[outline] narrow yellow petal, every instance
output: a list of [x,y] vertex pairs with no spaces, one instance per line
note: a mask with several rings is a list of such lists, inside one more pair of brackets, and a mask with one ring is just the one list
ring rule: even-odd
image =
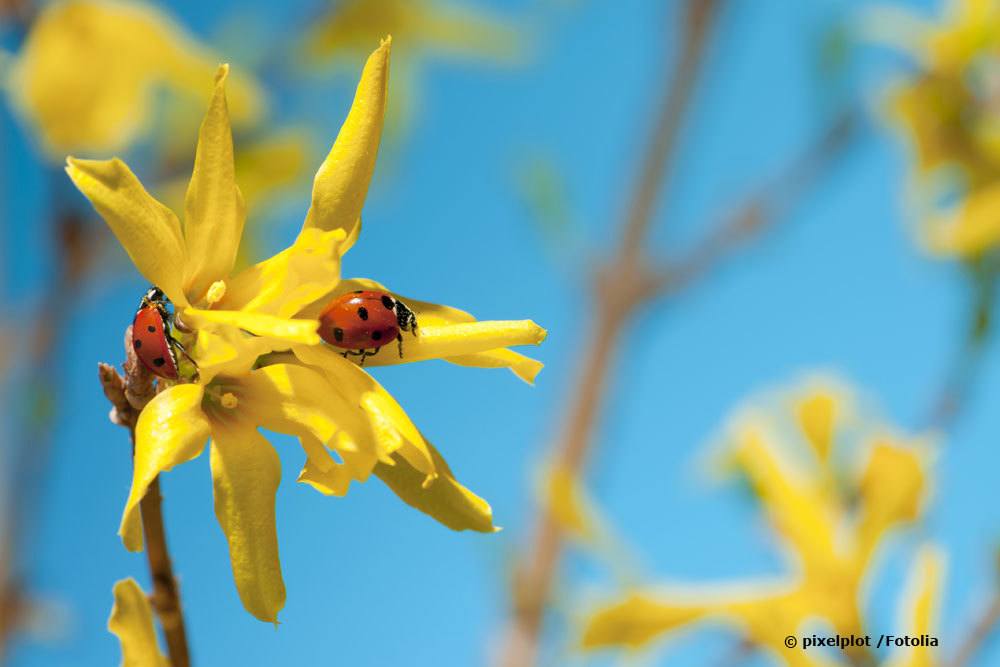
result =
[[324,230],[343,229],[350,235],[359,220],[374,168],[382,130],[386,104],[391,38],[387,38],[369,58],[363,70],[352,107],[330,152],[318,171],[314,181],[312,202],[304,224],[304,228],[316,227]]
[[437,477],[427,485],[425,473],[415,468],[399,453],[393,455],[393,465],[379,463],[375,468],[375,474],[406,503],[456,531],[467,530],[489,533],[499,531],[492,523],[492,510],[487,502],[464,487],[456,480],[447,464],[435,448],[427,442],[427,446],[433,459]]
[[78,159],[70,157],[67,161],[66,171],[77,187],[90,201],[112,230],[141,274],[153,284],[161,288],[177,306],[187,306],[188,301],[182,289],[182,277],[186,263],[186,250],[176,215],[150,195],[124,162],[118,159],[103,161]]
[[583,647],[589,649],[610,646],[639,648],[657,638],[697,619],[705,613],[699,606],[677,605],[658,601],[649,596],[641,594],[634,594],[619,602],[608,606],[594,613],[586,622],[582,640]]
[[281,475],[280,461],[271,444],[252,427],[239,424],[216,424],[212,434],[211,459],[216,515],[228,542],[235,583],[244,607],[258,619],[267,622],[277,622],[277,614],[285,604],[285,591],[279,560],[275,513],[275,498]]
[[185,200],[185,219],[184,232],[188,254],[188,263],[185,276],[185,287],[192,300],[198,300],[213,282],[227,278],[235,263],[246,216],[246,208],[235,178],[233,143],[226,98],[225,86],[229,71],[229,65],[221,65],[216,75],[214,93],[200,129],[193,171]]
[[291,343],[318,344],[321,340],[317,332],[318,324],[317,320],[297,319],[290,319],[252,312],[240,311],[210,310],[187,308],[182,311],[181,317],[186,325],[197,329],[224,326],[244,330],[255,335]]
[[543,363],[509,349],[501,348],[472,354],[447,357],[442,358],[447,362],[462,366],[485,368],[507,368],[526,383],[533,384],[535,379],[544,366]]
[[481,321],[439,326],[420,326],[416,336],[404,333],[402,359],[392,347],[366,359],[365,364],[372,366],[392,365],[437,358],[442,359],[472,355],[510,346],[537,345],[544,341],[547,332],[529,319],[513,321]]
[[[932,546],[924,546],[920,550],[910,573],[899,611],[901,625],[898,629],[901,634],[918,637],[922,635],[934,636],[937,628],[937,618],[940,608],[942,583],[945,567],[945,556],[940,550]],[[894,654],[887,667],[932,667],[939,663],[933,650],[927,647],[913,647]]]
[[141,526],[137,520],[140,503],[150,483],[160,474],[199,455],[210,432],[210,425],[201,408],[204,389],[201,385],[181,384],[170,388],[156,396],[141,412],[136,427],[136,435],[133,478],[131,491],[126,504],[119,532],[127,549],[131,551],[141,551],[143,544]]
[[169,667],[169,661],[160,651],[153,622],[151,607],[146,595],[133,579],[129,578],[115,582],[113,590],[114,604],[108,623],[108,630],[119,638],[122,654],[121,667]]
[[345,496],[352,481],[363,482],[367,481],[378,462],[377,456],[370,451],[359,451],[350,447],[354,444],[343,442],[349,435],[342,430],[338,435],[338,441],[335,446],[344,463],[336,463],[330,468],[323,470],[313,462],[313,457],[309,457],[297,481],[307,484],[325,495]]

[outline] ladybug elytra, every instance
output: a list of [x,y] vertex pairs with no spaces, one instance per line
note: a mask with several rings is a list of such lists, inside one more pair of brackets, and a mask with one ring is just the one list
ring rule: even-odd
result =
[[381,348],[393,341],[397,341],[399,357],[403,356],[403,331],[417,335],[417,321],[413,311],[397,298],[383,291],[367,290],[359,290],[338,296],[328,303],[319,316],[319,336],[332,346],[345,350],[343,356],[353,355],[362,357],[359,364],[364,365],[365,358],[377,354]]
[[132,346],[138,359],[153,374],[166,379],[175,380],[179,377],[177,354],[178,350],[193,364],[181,344],[173,338],[171,331],[172,315],[168,308],[170,301],[159,288],[153,287],[144,294],[132,324]]

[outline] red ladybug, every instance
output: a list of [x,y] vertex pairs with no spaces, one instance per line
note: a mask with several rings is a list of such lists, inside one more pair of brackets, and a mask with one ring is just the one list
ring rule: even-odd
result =
[[132,324],[132,345],[138,359],[153,374],[167,379],[176,380],[179,376],[176,351],[180,351],[186,358],[190,360],[180,343],[173,338],[171,332],[172,315],[168,309],[169,301],[162,291],[155,287],[149,289],[143,297]]
[[403,302],[386,292],[370,290],[358,290],[335,298],[324,308],[319,317],[319,334],[324,341],[336,347],[347,350],[342,354],[360,356],[362,366],[366,357],[376,355],[381,348],[395,339],[398,343],[399,357],[403,356],[403,331],[417,335],[417,323],[415,315]]

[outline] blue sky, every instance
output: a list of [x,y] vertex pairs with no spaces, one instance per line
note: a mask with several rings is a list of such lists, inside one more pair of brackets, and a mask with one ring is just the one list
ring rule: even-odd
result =
[[[374,371],[446,457],[461,481],[490,501],[502,533],[492,536],[451,532],[404,505],[375,481],[341,499],[328,499],[293,481],[303,456],[292,440],[276,438],[286,473],[278,497],[278,529],[288,600],[277,630],[244,613],[234,589],[225,542],[213,515],[207,456],[173,471],[163,480],[168,536],[181,583],[193,652],[198,664],[481,665],[503,617],[511,556],[529,526],[535,470],[560,423],[587,323],[587,265],[613,238],[657,92],[657,66],[665,40],[674,41],[675,3],[628,0],[619,2],[495,3],[497,11],[522,20],[536,38],[531,61],[516,68],[430,62],[421,70],[421,105],[411,134],[386,149],[365,213],[364,235],[345,260],[345,274],[372,277],[407,295],[460,307],[486,319],[531,318],[549,329],[549,339],[532,353],[548,365],[531,388],[507,373],[429,363]],[[872,47],[861,48],[838,79],[822,79],[815,68],[817,45],[834,23],[854,18],[870,3],[824,0],[807,3],[738,1],[729,4],[717,26],[650,241],[652,254],[679,253],[728,210],[727,205],[785,162],[820,130],[847,90],[872,113],[859,141],[779,226],[690,293],[641,313],[615,366],[612,393],[598,431],[589,484],[619,531],[639,554],[649,579],[712,581],[780,572],[783,564],[773,539],[736,489],[707,484],[697,467],[725,419],[744,398],[820,370],[851,380],[899,429],[915,428],[945,370],[960,327],[967,296],[957,268],[922,256],[906,232],[901,203],[907,153],[875,116],[880,87],[903,63]],[[69,611],[64,636],[55,641],[21,640],[13,651],[13,665],[109,665],[118,659],[117,642],[105,630],[113,581],[130,575],[147,585],[144,556],[125,553],[115,533],[131,475],[126,433],[106,420],[107,406],[95,380],[95,362],[120,360],[121,337],[145,284],[121,257],[120,270],[104,270],[85,286],[58,358],[63,401],[29,561],[32,589]],[[1000,415],[989,402],[1000,390],[1000,354],[990,354],[967,412],[938,460],[933,502],[926,523],[888,548],[870,609],[873,632],[895,630],[895,599],[913,545],[922,537],[941,543],[951,559],[940,633],[943,647],[954,647],[991,584],[1000,515],[995,495]],[[29,305],[53,271],[45,215],[48,183],[8,106],[0,110],[0,194],[5,298]],[[573,223],[570,241],[547,243],[517,189],[517,171],[536,154],[552,162],[564,180]],[[318,122],[319,155],[332,140],[349,104],[350,82],[334,79],[303,92],[279,81],[278,117]],[[171,6],[179,19],[204,38],[216,33],[232,10],[258,11],[273,25],[289,29],[315,8],[262,3],[200,3],[189,0]],[[643,657],[647,664],[705,665],[727,648],[718,630],[701,630]],[[614,588],[606,573],[574,557],[559,601],[563,610]],[[274,250],[291,240],[307,205],[306,189],[267,231]],[[610,658],[571,655],[557,614],[549,663],[606,664]],[[1000,661],[996,641],[974,666]]]

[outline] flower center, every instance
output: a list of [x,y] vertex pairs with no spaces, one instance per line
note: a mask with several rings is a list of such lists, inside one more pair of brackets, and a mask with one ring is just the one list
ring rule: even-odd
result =
[[235,394],[227,392],[221,396],[220,402],[223,407],[227,409],[234,409],[239,405],[239,401]]

